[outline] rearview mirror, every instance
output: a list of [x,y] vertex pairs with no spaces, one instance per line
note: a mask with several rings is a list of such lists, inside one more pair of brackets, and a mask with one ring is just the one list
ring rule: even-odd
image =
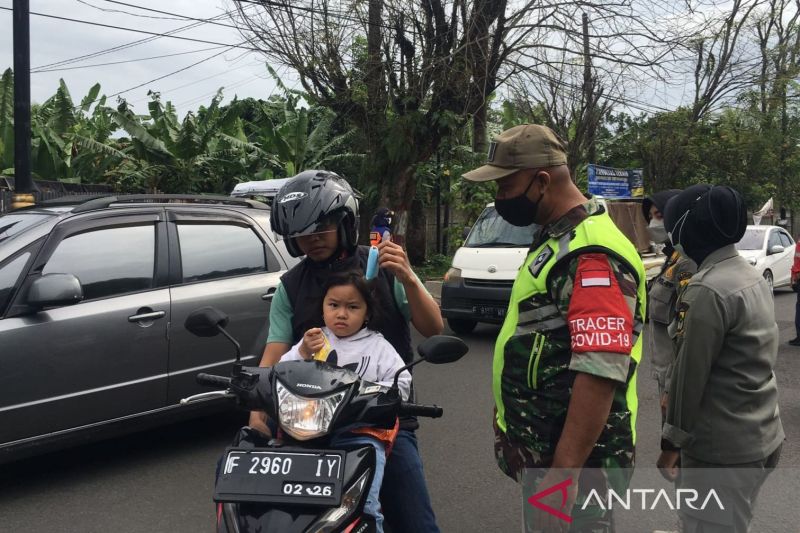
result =
[[229,321],[228,315],[213,307],[207,306],[196,310],[189,314],[186,319],[184,324],[185,328],[196,336],[205,337],[212,337],[220,334],[220,328],[226,327]]
[[785,249],[782,245],[774,245],[769,249],[769,253],[770,255],[782,253],[786,250]]
[[76,304],[84,299],[82,287],[77,277],[71,274],[54,273],[44,275],[34,281],[30,287],[27,298],[27,304],[38,309]]
[[420,356],[427,362],[434,364],[445,364],[457,361],[466,354],[469,348],[464,341],[457,337],[441,335],[436,335],[427,339],[420,344],[417,349]]

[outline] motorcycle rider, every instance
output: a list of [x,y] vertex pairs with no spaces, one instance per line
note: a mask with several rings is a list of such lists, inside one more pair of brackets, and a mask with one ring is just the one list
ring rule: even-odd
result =
[[[331,275],[325,288],[323,301],[318,303],[321,310],[323,327],[310,328],[304,335],[303,339],[282,356],[281,361],[318,359],[356,371],[361,379],[391,387],[395,375],[404,365],[404,361],[384,337],[372,329],[380,325],[380,317],[375,314],[377,297],[370,282],[366,281],[362,272],[352,271]],[[377,533],[383,532],[383,516],[380,510],[379,494],[386,463],[386,447],[392,444],[397,428],[390,430],[368,427],[361,427],[337,433],[330,442],[332,447],[365,445],[374,447],[376,451],[376,466],[374,476],[363,511],[374,518]],[[403,399],[408,400],[410,390],[411,376],[407,369],[400,374],[398,382]]]
[[[326,281],[334,273],[355,269],[364,272],[370,248],[358,245],[359,208],[357,196],[344,178],[332,172],[320,170],[308,170],[299,174],[283,186],[275,198],[271,215],[272,230],[283,236],[289,253],[295,257],[306,256],[301,262],[284,274],[272,300],[269,319],[270,324],[267,342],[260,366],[272,366],[318,321],[319,309],[307,303],[321,299]],[[427,337],[443,332],[443,323],[439,307],[414,273],[403,248],[390,240],[379,244],[379,272],[376,282],[387,297],[378,303],[379,312],[385,319],[380,332],[392,345],[407,363],[413,358],[409,325],[410,320],[421,334]],[[396,531],[438,532],[425,480],[414,431],[418,426],[415,420],[403,420],[386,467],[380,498],[387,523]],[[265,413],[253,411],[250,417],[250,426],[269,434]]]

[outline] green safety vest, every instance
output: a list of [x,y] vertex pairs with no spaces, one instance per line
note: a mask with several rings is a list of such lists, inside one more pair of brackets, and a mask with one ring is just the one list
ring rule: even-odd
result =
[[568,370],[572,351],[568,325],[548,290],[548,278],[554,266],[562,264],[583,253],[600,252],[615,258],[631,268],[637,279],[637,308],[634,317],[634,333],[636,337],[630,356],[633,360],[625,394],[618,393],[608,419],[611,430],[607,429],[598,441],[595,452],[613,455],[615,447],[631,449],[635,441],[635,426],[638,403],[636,391],[636,372],[642,353],[641,327],[644,323],[646,299],[646,276],[641,259],[633,245],[617,227],[602,208],[562,236],[549,239],[532,249],[523,264],[513,286],[506,317],[495,346],[493,365],[493,391],[497,410],[496,425],[512,440],[544,455],[553,453],[565,418],[575,372]]

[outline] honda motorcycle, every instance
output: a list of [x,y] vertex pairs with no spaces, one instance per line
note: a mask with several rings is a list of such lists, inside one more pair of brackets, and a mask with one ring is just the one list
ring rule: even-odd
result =
[[363,427],[393,429],[399,417],[410,416],[438,418],[443,414],[441,407],[403,402],[397,384],[400,373],[423,361],[438,364],[455,362],[469,350],[466,344],[456,337],[432,336],[418,346],[419,358],[398,371],[391,387],[362,380],[355,372],[319,361],[285,361],[268,368],[241,366],[239,344],[225,329],[229,317],[214,308],[207,307],[194,311],[186,320],[185,327],[195,335],[207,337],[223,334],[236,346],[236,360],[230,377],[197,374],[198,383],[225,389],[196,395],[182,400],[183,404],[216,396],[227,397],[246,410],[265,411],[278,427],[277,438],[271,438],[249,427],[242,428],[220,462],[214,495],[217,506],[217,532],[222,533],[271,532],[290,533],[367,532],[375,530],[373,518],[362,513],[375,470],[375,447],[367,445],[343,448],[330,446],[331,436],[339,430]]

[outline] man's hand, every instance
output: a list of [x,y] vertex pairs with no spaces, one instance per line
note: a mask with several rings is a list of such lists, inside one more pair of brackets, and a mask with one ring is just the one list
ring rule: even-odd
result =
[[657,462],[657,466],[662,476],[667,480],[673,482],[677,479],[679,469],[680,455],[680,451],[662,451]]
[[415,281],[415,276],[405,251],[401,246],[391,241],[383,241],[378,245],[379,255],[379,267],[387,269],[404,285]]
[[268,427],[266,423],[267,417],[266,413],[262,411],[251,411],[248,425],[254,429],[262,433],[271,438],[272,436],[271,432]]
[[[576,470],[572,476],[571,483],[562,490],[558,490],[537,500],[541,503],[566,515],[570,516],[573,507],[577,498],[580,473]],[[552,514],[540,509],[535,508],[533,512],[534,522],[534,531],[540,531],[544,533],[557,533],[569,531],[570,523]],[[571,469],[564,469],[550,468],[537,487],[538,493],[562,482],[570,476]]]
[[663,420],[666,416],[668,405],[669,398],[667,392],[665,392],[661,395],[660,402],[660,407],[662,415]]
[[324,338],[322,330],[319,328],[312,328],[305,333],[298,350],[301,355],[305,359],[311,359],[316,352],[323,348],[324,344]]

